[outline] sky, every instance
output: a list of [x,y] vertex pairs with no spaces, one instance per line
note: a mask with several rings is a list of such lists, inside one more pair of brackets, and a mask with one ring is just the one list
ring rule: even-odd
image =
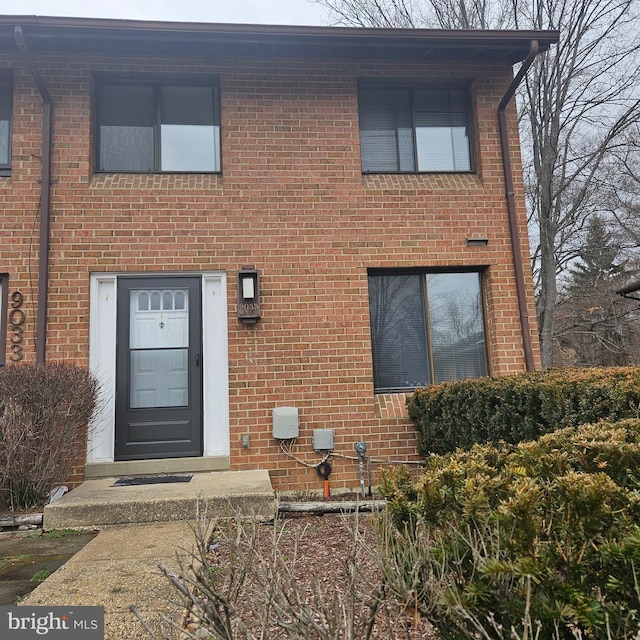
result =
[[298,25],[322,25],[327,23],[325,10],[308,0],[54,0],[4,0],[0,5],[0,15],[28,15],[107,18],[193,22],[211,22]]

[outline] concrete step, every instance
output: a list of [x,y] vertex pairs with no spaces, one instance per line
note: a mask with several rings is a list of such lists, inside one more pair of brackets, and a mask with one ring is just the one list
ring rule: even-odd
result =
[[54,503],[44,507],[43,527],[45,531],[65,529],[88,529],[101,528],[108,525],[147,523],[192,520],[204,514],[208,517],[252,517],[268,519],[274,516],[276,511],[275,495],[266,469],[253,471],[194,473],[189,482],[147,484],[128,486],[113,486],[117,478],[104,478],[87,480]]

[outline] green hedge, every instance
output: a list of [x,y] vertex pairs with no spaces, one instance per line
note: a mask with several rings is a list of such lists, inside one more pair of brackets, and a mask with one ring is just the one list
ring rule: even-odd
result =
[[[402,566],[398,559],[412,557],[411,563],[404,562],[404,576],[389,576],[399,591],[411,582],[421,611],[433,622],[443,638],[520,638],[537,631],[540,638],[636,639],[639,628],[640,592],[640,419],[630,419],[613,424],[607,422],[564,429],[518,445],[479,445],[447,455],[431,455],[418,482],[413,484],[405,468],[387,470],[380,489],[387,498],[399,534],[388,565]],[[529,634],[523,633],[523,624],[529,626]]]
[[640,367],[622,367],[618,368],[602,368],[560,369],[506,377],[480,378],[429,386],[418,390],[407,398],[408,413],[417,429],[420,454],[451,452],[458,448],[467,449],[476,443],[514,443],[531,440],[560,428],[594,422],[603,419],[613,421],[638,416],[640,404]]

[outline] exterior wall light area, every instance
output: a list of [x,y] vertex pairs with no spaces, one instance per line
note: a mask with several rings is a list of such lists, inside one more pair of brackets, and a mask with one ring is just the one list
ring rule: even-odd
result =
[[246,324],[253,324],[257,323],[261,316],[260,301],[259,272],[252,266],[243,266],[238,272],[238,299],[237,314],[240,321]]
[[466,245],[469,246],[487,246],[489,241],[488,242],[488,238],[466,238]]

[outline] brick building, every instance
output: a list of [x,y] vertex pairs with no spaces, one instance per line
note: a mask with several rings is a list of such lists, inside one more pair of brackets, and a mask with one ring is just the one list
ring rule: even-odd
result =
[[9,365],[23,361],[67,360],[91,367],[101,381],[105,403],[71,483],[86,477],[167,471],[268,468],[276,490],[319,489],[316,467],[330,449],[333,487],[356,487],[359,467],[353,444],[363,440],[373,461],[416,460],[415,436],[404,410],[405,393],[423,384],[479,375],[502,375],[536,368],[538,361],[533,300],[514,100],[513,64],[531,60],[558,40],[555,32],[477,32],[223,25],[0,16],[0,282],[3,338],[0,356]]

